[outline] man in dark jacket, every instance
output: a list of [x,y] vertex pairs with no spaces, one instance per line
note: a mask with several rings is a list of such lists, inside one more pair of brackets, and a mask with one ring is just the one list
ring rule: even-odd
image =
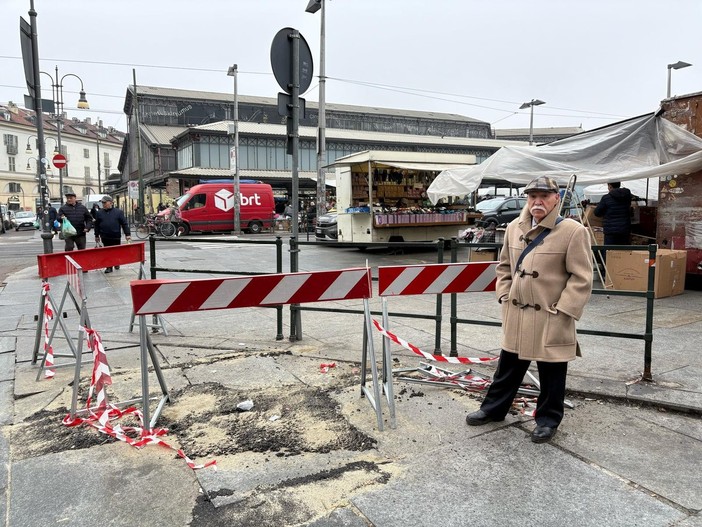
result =
[[[108,195],[104,195],[101,200],[102,204],[102,209],[98,209],[96,213],[95,230],[95,238],[96,242],[101,242],[105,246],[115,246],[121,244],[121,235],[123,231],[128,243],[131,239],[131,235],[129,225],[122,210],[115,207],[112,198]],[[107,267],[104,273],[110,273],[114,270],[112,267]],[[118,264],[114,269],[119,269]]]
[[86,234],[92,227],[92,218],[87,208],[82,204],[77,202],[76,194],[72,192],[65,192],[66,202],[59,210],[59,215],[60,219],[66,218],[73,226],[77,233],[75,236],[65,237],[65,251],[71,251],[75,248],[82,250],[86,248]]
[[594,212],[595,216],[604,218],[603,224],[604,240],[605,245],[630,245],[631,219],[631,203],[632,195],[629,189],[625,188],[621,188],[621,182],[612,182],[608,184],[609,193],[602,197]]

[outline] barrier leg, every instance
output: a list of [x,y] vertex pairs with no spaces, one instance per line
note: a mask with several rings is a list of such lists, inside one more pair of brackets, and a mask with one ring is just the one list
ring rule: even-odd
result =
[[151,430],[150,423],[149,393],[147,349],[147,342],[148,334],[145,314],[139,316],[140,322],[139,326],[140,330],[140,350],[141,372],[142,396],[142,411],[145,427],[149,427],[149,431]]
[[82,346],[85,335],[84,327],[81,322],[78,334],[79,343],[78,342],[75,366],[73,386],[71,402],[70,416],[71,420],[75,417],[77,409],[77,404],[78,392],[80,381],[80,377],[82,362]]
[[[81,323],[83,322],[83,313],[86,313],[86,308],[83,304],[82,309],[78,306],[70,291],[70,287],[67,285],[56,313],[55,319],[48,340],[48,346],[52,346],[57,327],[60,327],[62,333],[72,354],[60,353],[55,353],[53,358],[72,358],[77,359],[78,352],[68,329],[62,318],[58,314],[63,312],[63,307],[65,303],[66,297],[70,295],[72,300],[77,307]],[[40,378],[42,373],[46,368],[46,354],[44,352],[36,378],[37,382]],[[51,367],[54,369],[73,365],[73,363],[66,363],[62,364],[55,364]],[[47,298],[55,308],[55,305],[48,293]],[[79,345],[82,345],[82,341],[79,341]]]
[[40,296],[37,324],[35,335],[35,342],[32,355],[32,359],[31,363],[32,365],[36,364],[38,357],[40,343],[44,320],[44,308],[48,293],[44,294],[43,292],[44,288],[44,280],[42,283],[42,292]]
[[[390,424],[391,428],[396,428],[396,418],[394,398],[392,370],[392,362],[390,344],[389,338],[383,336],[382,354],[383,352],[382,371],[382,383],[390,414]],[[382,314],[383,326],[387,329],[389,321],[388,318],[387,297],[382,297]]]
[[367,344],[368,353],[371,365],[372,387],[372,393],[365,385],[365,376],[362,376],[361,385],[363,395],[367,397],[376,414],[378,427],[379,431],[383,431],[382,411],[380,405],[380,391],[377,366],[373,341],[372,325],[368,299],[364,299],[364,331],[365,335],[364,340]]
[[[170,401],[168,390],[160,365],[156,350],[151,340],[148,330],[149,325],[146,322],[146,315],[140,315],[140,350],[141,370],[142,392],[142,410],[144,421],[144,425],[149,431],[152,430],[166,402]],[[161,391],[162,395],[152,417],[150,411],[150,396],[148,374],[148,368],[149,358],[154,369]]]

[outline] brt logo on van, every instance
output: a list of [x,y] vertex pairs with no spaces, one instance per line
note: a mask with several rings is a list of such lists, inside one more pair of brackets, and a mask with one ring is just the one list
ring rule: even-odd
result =
[[[223,211],[228,212],[234,208],[234,193],[226,189],[220,189],[215,195],[215,207]],[[261,201],[260,197],[256,192],[251,196],[241,195],[241,206],[256,205],[261,205]]]

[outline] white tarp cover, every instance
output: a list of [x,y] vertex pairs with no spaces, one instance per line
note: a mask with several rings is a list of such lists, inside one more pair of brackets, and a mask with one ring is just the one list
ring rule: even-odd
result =
[[433,203],[450,196],[464,196],[476,190],[484,178],[502,180],[523,186],[537,176],[551,176],[565,187],[572,175],[576,174],[578,185],[659,177],[678,174],[687,174],[702,170],[702,139],[656,114],[647,114],[541,146],[511,146],[503,147],[481,164],[470,167],[445,170],[438,175],[427,190],[427,195]]

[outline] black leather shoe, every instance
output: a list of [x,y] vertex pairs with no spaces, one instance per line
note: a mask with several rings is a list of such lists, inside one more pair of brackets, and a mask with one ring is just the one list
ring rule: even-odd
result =
[[486,424],[492,422],[497,422],[504,421],[504,416],[499,418],[490,415],[486,413],[482,410],[478,410],[467,415],[466,421],[469,426],[478,426]]
[[535,443],[542,443],[547,442],[551,440],[555,434],[557,429],[556,427],[536,426],[531,435],[531,441]]
[[107,273],[112,273],[113,271],[112,267],[107,267],[109,268],[106,268],[104,272]]
[[114,266],[114,270],[119,270],[120,268],[120,266],[118,265],[116,266]]

